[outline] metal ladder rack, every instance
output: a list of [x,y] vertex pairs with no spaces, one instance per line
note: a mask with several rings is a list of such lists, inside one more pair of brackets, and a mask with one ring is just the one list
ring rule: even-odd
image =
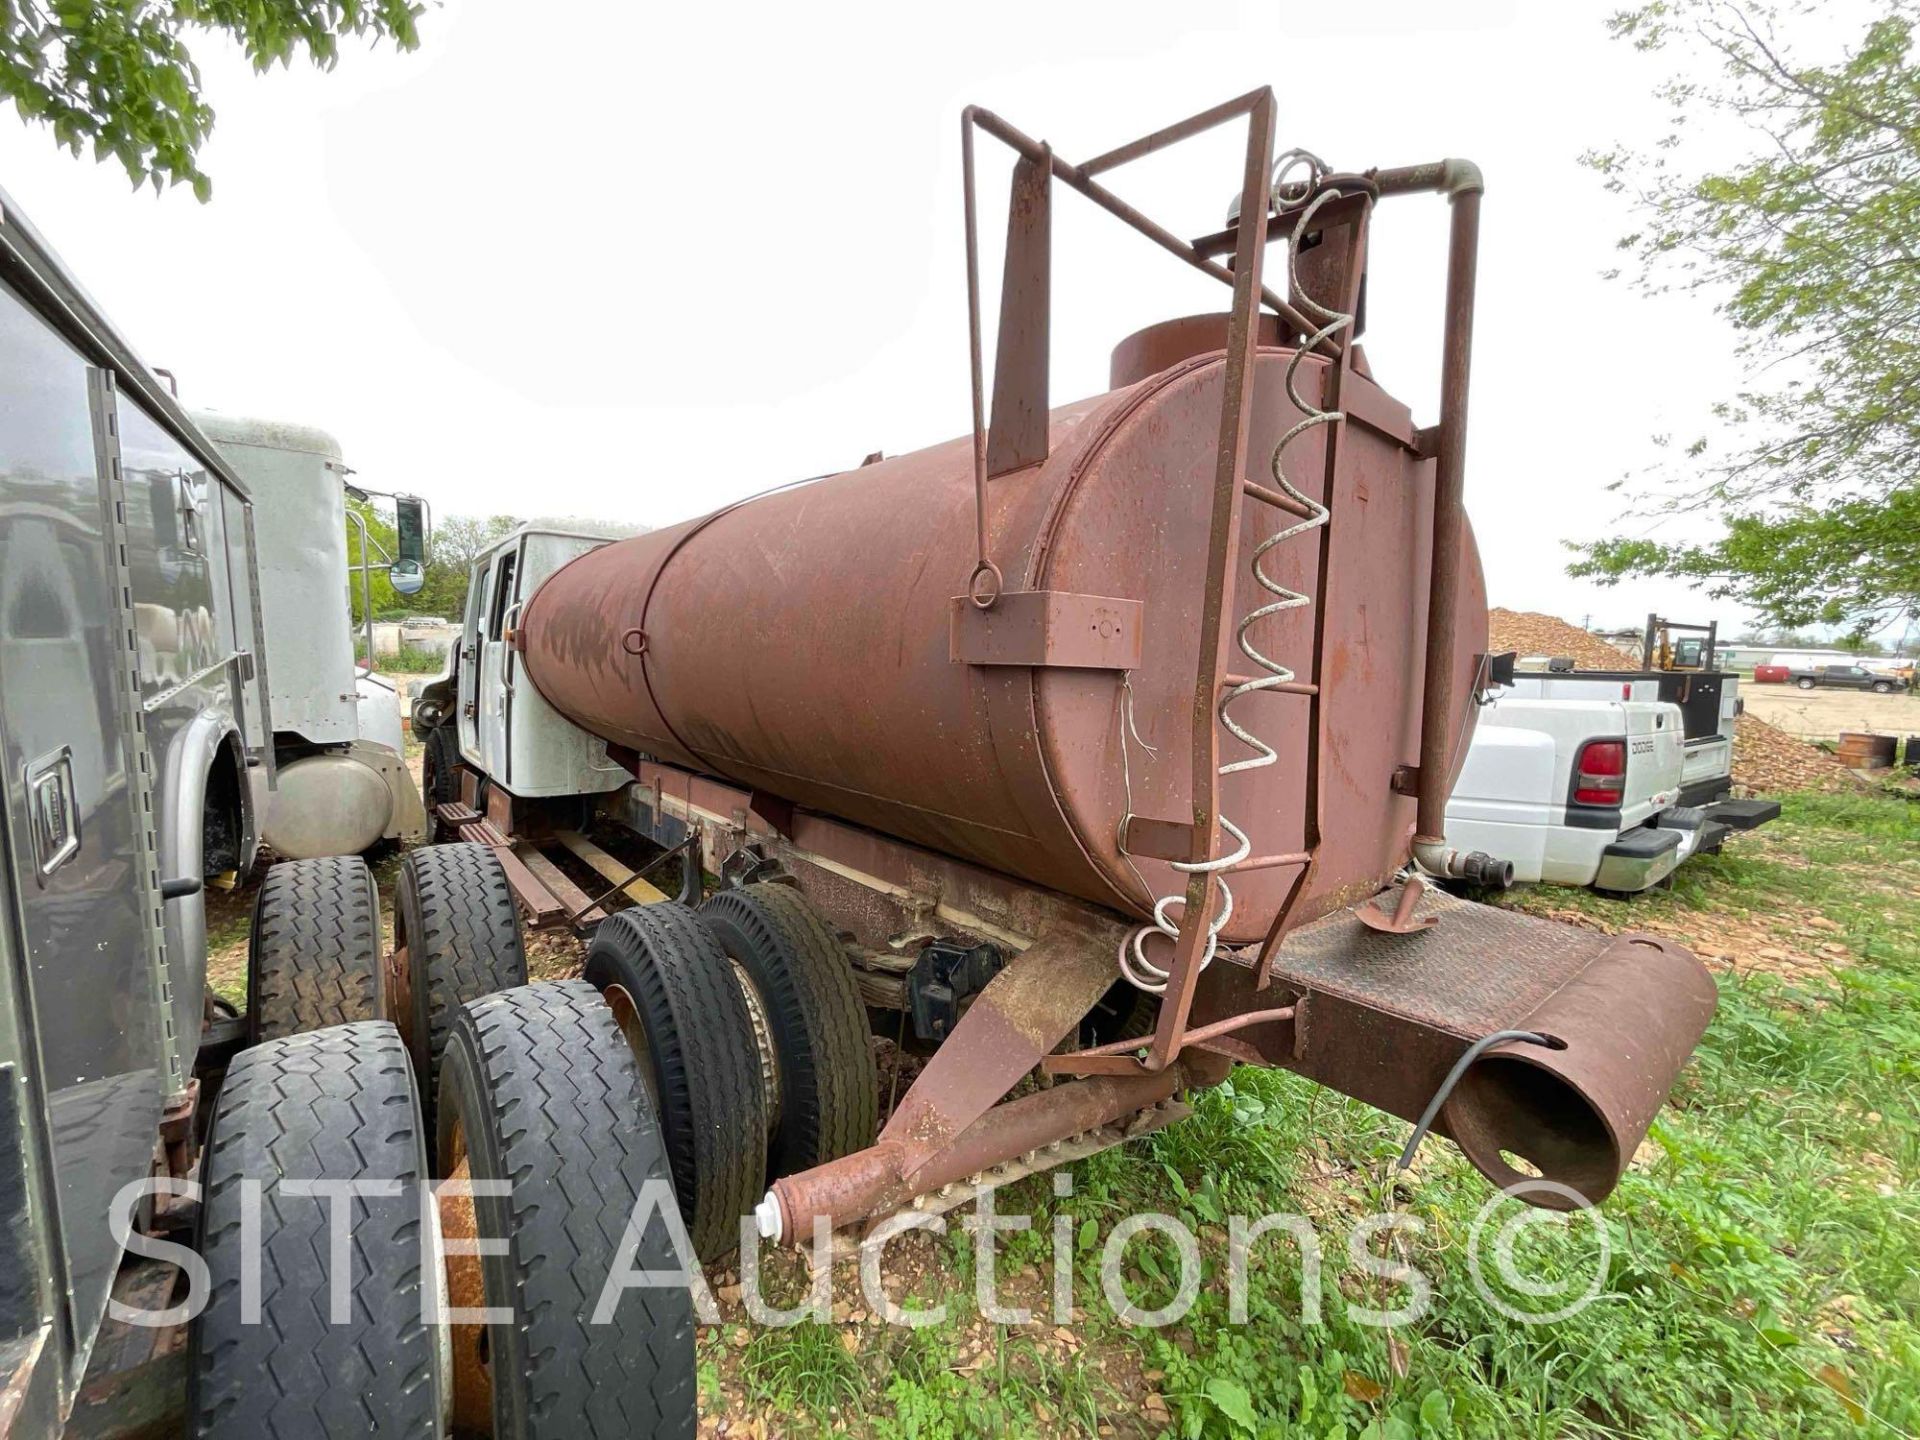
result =
[[[1275,952],[1312,880],[1324,830],[1323,764],[1326,721],[1320,683],[1326,643],[1326,602],[1333,515],[1319,525],[1310,680],[1274,681],[1259,687],[1305,697],[1310,707],[1303,850],[1217,863],[1221,833],[1219,708],[1222,691],[1257,679],[1228,669],[1229,610],[1236,588],[1243,497],[1305,519],[1316,508],[1246,476],[1252,380],[1263,305],[1292,327],[1300,348],[1327,358],[1319,405],[1330,412],[1321,494],[1332,510],[1346,424],[1341,398],[1352,363],[1352,334],[1337,340],[1296,302],[1263,284],[1264,249],[1275,238],[1293,242],[1293,228],[1311,218],[1325,235],[1342,229],[1346,243],[1334,305],[1349,318],[1357,315],[1368,225],[1376,198],[1434,190],[1475,204],[1455,207],[1441,425],[1419,435],[1423,453],[1440,455],[1435,501],[1435,611],[1429,621],[1428,660],[1451,642],[1453,589],[1441,586],[1441,554],[1459,536],[1459,474],[1464,438],[1467,316],[1472,312],[1472,250],[1477,237],[1478,172],[1455,161],[1335,178],[1349,188],[1315,206],[1318,186],[1271,214],[1276,107],[1273,90],[1263,87],[1074,166],[984,108],[962,112],[962,142],[977,554],[966,592],[974,607],[991,611],[1001,600],[1005,579],[989,553],[987,480],[1044,460],[1049,452],[1048,366],[1052,180],[1062,181],[1181,260],[1232,287],[1220,428],[1211,506],[1201,652],[1193,695],[1191,825],[1148,823],[1151,839],[1132,848],[1187,871],[1182,917],[1212,917],[1223,876],[1257,869],[1296,866],[1296,878],[1258,951],[1259,989],[1269,986]],[[1228,229],[1189,243],[1112,194],[1096,176],[1245,116],[1248,134],[1237,218]],[[1192,1032],[1187,1024],[1198,978],[1213,948],[1213,931],[1205,922],[1179,925],[1156,1032],[1144,1057],[1137,1042],[1048,1058],[1048,1072],[1081,1076],[1163,1070],[1192,1042],[1231,1052],[1230,1031],[1292,1015],[1292,1006],[1252,1011]],[[974,133],[978,128],[1015,151],[990,419],[984,373],[975,192]],[[1429,754],[1444,749],[1449,703],[1443,678],[1430,674],[1423,707],[1423,768],[1439,771]],[[1430,775],[1421,789],[1423,827],[1435,805]]]

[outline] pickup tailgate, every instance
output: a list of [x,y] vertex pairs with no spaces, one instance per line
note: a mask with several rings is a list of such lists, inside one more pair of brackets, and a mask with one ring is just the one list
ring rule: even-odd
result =
[[1732,740],[1723,735],[1713,735],[1684,743],[1681,788],[1684,794],[1691,795],[1703,790],[1709,792],[1718,784],[1723,790],[1730,781]]
[[1674,707],[1660,702],[1627,701],[1619,703],[1626,729],[1628,756],[1621,806],[1622,829],[1638,825],[1673,803],[1683,782],[1685,763],[1685,740]]

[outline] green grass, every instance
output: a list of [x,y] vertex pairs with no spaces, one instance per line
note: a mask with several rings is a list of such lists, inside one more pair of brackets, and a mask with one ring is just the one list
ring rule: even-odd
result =
[[[446,650],[408,644],[403,642],[397,652],[384,652],[376,657],[375,669],[381,674],[435,675],[443,668],[446,658]],[[364,646],[356,646],[356,660],[364,665],[366,656]]]
[[[1439,1437],[1892,1437],[1920,1433],[1920,804],[1892,795],[1790,797],[1783,820],[1683,869],[1673,890],[1625,903],[1569,890],[1519,892],[1509,903],[1528,910],[1582,911],[1613,930],[1655,923],[1708,946],[1727,927],[1777,933],[1786,949],[1843,944],[1842,968],[1814,983],[1737,970],[1720,976],[1721,1008],[1642,1155],[1602,1211],[1611,1253],[1601,1300],[1561,1323],[1525,1325],[1499,1314],[1468,1281],[1462,1235],[1492,1191],[1445,1142],[1430,1142],[1391,1200],[1425,1225],[1410,1257],[1433,1279],[1438,1303],[1422,1324],[1393,1334],[1359,1323],[1356,1307],[1400,1303],[1407,1292],[1363,1273],[1343,1250],[1347,1226],[1378,1205],[1406,1125],[1285,1074],[1246,1070],[1198,1100],[1193,1120],[1077,1166],[1074,1195],[1056,1200],[1044,1176],[1002,1192],[1000,1211],[1034,1213],[1035,1230],[1003,1244],[1000,1272],[1050,1265],[1052,1215],[1073,1217],[1081,1352],[1061,1357],[1045,1343],[1053,1322],[997,1333],[991,1364],[963,1376],[953,1368],[961,1334],[977,1335],[965,1247],[951,1246],[949,1324],[845,1350],[831,1331],[754,1339],[746,1366],[756,1399],[779,1402],[794,1434],[815,1423],[914,1439],[978,1433],[1168,1435],[1221,1440],[1435,1440]],[[1129,1330],[1106,1313],[1097,1278],[1098,1246],[1116,1218],[1138,1209],[1179,1213],[1201,1234],[1205,1278],[1191,1313],[1165,1331]],[[1269,1236],[1256,1252],[1248,1324],[1228,1318],[1225,1216],[1295,1210],[1319,1221],[1325,1250],[1322,1324],[1302,1324],[1298,1263],[1287,1241]],[[1590,1229],[1544,1225],[1527,1228],[1517,1250],[1527,1274],[1584,1276],[1599,1254]],[[1144,1238],[1127,1251],[1127,1286],[1137,1303],[1157,1304],[1173,1291],[1172,1249]],[[1165,1398],[1166,1419],[1091,1383],[1097,1356]],[[1815,913],[1839,928],[1788,933]]]

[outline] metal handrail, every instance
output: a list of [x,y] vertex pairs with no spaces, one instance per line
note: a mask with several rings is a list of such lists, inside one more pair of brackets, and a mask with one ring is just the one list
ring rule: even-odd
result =
[[366,666],[364,670],[356,663],[354,667],[354,681],[371,676],[374,670],[374,635],[371,596],[370,536],[365,519],[350,504],[346,509],[347,518],[358,528],[360,539],[360,563],[358,567],[362,588],[363,625],[366,650]]

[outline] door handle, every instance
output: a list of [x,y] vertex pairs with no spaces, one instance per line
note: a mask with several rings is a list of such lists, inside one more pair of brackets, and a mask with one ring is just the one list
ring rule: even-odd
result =
[[510,638],[523,606],[524,602],[514,602],[505,613],[502,627],[503,635],[509,638],[503,639],[502,680],[503,702],[510,702],[515,692],[515,674],[517,652]]
[[29,826],[33,836],[37,879],[43,886],[59,868],[78,854],[81,846],[80,819],[74,792],[70,747],[64,746],[24,767],[29,810]]

